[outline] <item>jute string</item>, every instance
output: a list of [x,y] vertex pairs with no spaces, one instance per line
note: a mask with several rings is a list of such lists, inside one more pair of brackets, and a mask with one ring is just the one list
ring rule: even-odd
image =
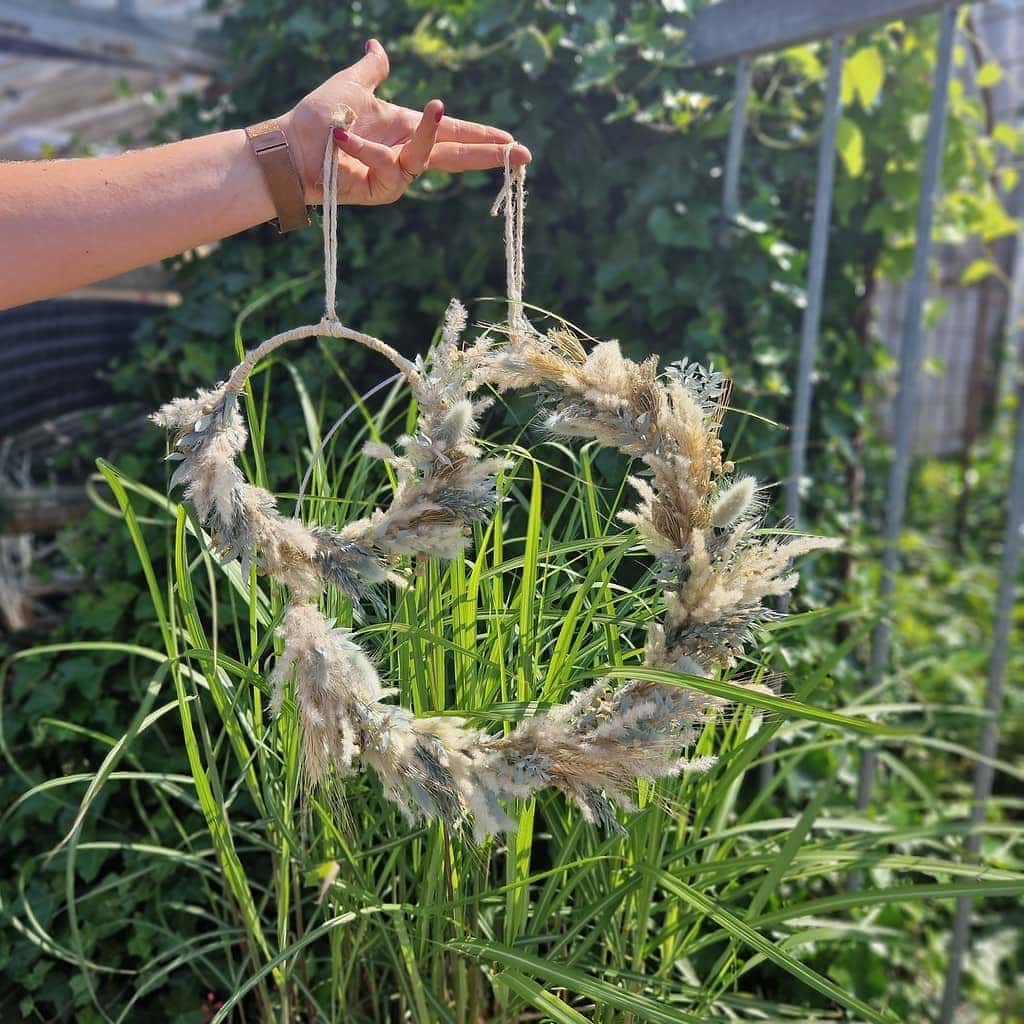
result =
[[336,308],[337,264],[337,179],[339,162],[336,151],[332,133],[325,148],[322,177],[324,188],[323,220],[324,269],[325,291],[325,308],[324,319],[329,322],[338,320]]
[[322,223],[324,262],[325,306],[323,317],[319,323],[297,327],[275,335],[248,352],[242,361],[233,371],[226,385],[227,393],[240,393],[257,363],[278,348],[293,341],[314,336],[329,337],[354,341],[383,355],[401,371],[414,387],[420,383],[421,377],[413,364],[389,345],[376,337],[357,331],[342,324],[336,311],[338,205],[337,198],[338,160],[333,131],[329,131],[323,160],[323,208]]
[[[345,326],[338,317],[336,306],[338,270],[337,240],[338,224],[337,184],[339,163],[332,130],[328,134],[323,163],[323,211],[322,222],[324,265],[325,304],[323,317],[319,323],[297,327],[275,335],[248,352],[229,377],[225,388],[228,393],[240,393],[258,362],[280,347],[293,341],[314,336],[330,337],[354,341],[381,354],[396,366],[415,388],[422,380],[414,364],[380,339]],[[504,183],[491,209],[492,217],[504,209],[505,225],[504,231],[509,342],[514,345],[535,331],[523,309],[524,258],[525,166],[511,167],[511,152],[514,142],[504,147]],[[350,117],[338,122],[346,127],[352,122]]]
[[522,340],[523,335],[532,333],[533,329],[525,315],[523,307],[523,296],[525,269],[524,246],[525,179],[525,165],[511,167],[511,152],[515,142],[510,142],[504,148],[504,183],[491,208],[491,215],[496,216],[504,209],[505,228],[504,232],[509,340],[514,344]]

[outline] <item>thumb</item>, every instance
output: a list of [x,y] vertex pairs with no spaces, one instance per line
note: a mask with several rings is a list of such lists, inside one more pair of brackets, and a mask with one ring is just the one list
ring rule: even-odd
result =
[[387,54],[383,46],[375,39],[371,39],[366,43],[364,56],[348,69],[352,79],[372,91],[388,77],[390,66]]

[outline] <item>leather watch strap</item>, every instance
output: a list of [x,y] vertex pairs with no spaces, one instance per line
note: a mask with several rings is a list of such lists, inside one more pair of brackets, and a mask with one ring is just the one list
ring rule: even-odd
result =
[[276,224],[281,234],[309,225],[311,222],[305,202],[300,178],[291,155],[287,139],[279,123],[273,119],[245,128],[246,133],[260,165],[271,194],[277,214]]

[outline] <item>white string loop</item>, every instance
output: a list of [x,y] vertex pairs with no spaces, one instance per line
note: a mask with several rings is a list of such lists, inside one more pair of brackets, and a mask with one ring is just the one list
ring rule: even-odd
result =
[[506,293],[507,297],[509,342],[514,345],[534,331],[525,314],[523,306],[523,296],[525,269],[524,244],[525,178],[525,165],[511,166],[511,152],[515,142],[509,142],[504,148],[504,183],[492,206],[491,215],[496,217],[504,208],[505,224]]
[[[318,324],[300,326],[275,335],[248,352],[232,372],[226,384],[226,392],[239,394],[258,362],[280,347],[293,341],[315,336],[352,340],[383,355],[400,370],[415,388],[422,379],[414,364],[380,339],[347,327],[340,322],[336,307],[337,274],[338,268],[337,243],[338,208],[337,198],[338,160],[332,125],[328,132],[323,163],[323,232],[325,307],[323,317]],[[353,118],[350,110],[334,122],[347,128]]]
[[337,182],[339,161],[332,129],[328,133],[323,164],[323,229],[325,297],[324,321],[333,322],[338,320],[336,307],[337,267],[337,225],[338,215]]
[[[323,162],[323,237],[325,304],[323,318],[319,324],[302,326],[279,333],[248,352],[226,382],[227,392],[239,393],[258,362],[284,344],[315,335],[352,340],[384,355],[401,371],[415,388],[422,379],[415,365],[381,340],[344,326],[339,319],[336,306],[338,271],[338,210],[337,193],[339,164],[332,125],[327,137]],[[509,344],[515,346],[537,332],[524,313],[524,247],[525,165],[511,166],[511,152],[515,142],[510,142],[504,148],[504,183],[491,209],[492,217],[505,210],[505,246]],[[346,108],[333,123],[346,128],[352,123],[353,113]]]

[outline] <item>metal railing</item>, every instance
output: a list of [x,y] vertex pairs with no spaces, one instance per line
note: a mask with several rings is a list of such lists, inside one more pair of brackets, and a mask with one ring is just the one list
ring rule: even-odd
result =
[[[917,217],[913,269],[907,291],[892,439],[893,454],[886,489],[881,578],[878,593],[880,621],[872,636],[868,683],[872,688],[882,683],[889,664],[893,591],[899,560],[898,544],[904,521],[923,348],[923,312],[928,289],[934,207],[939,186],[958,9],[963,5],[954,1],[864,0],[854,6],[839,0],[728,0],[695,13],[689,37],[693,62],[698,67],[735,61],[735,89],[724,175],[722,212],[731,221],[740,210],[741,167],[752,58],[806,41],[831,39],[831,45],[816,176],[816,184],[791,429],[789,466],[785,482],[785,510],[796,525],[801,517],[801,480],[805,472],[814,373],[827,261],[840,90],[846,38],[855,32],[937,11],[940,24]],[[974,859],[980,850],[980,833],[992,787],[1000,711],[1008,659],[1015,589],[1024,532],[1024,373],[1017,386],[1017,420],[993,638],[988,664],[985,718],[978,749],[965,856]],[[970,937],[971,897],[957,900],[940,1022],[950,1024],[955,1018],[963,963]],[[1017,243],[1009,323],[1016,349],[1024,355],[1024,234]],[[861,750],[856,805],[863,811],[871,804],[878,754],[868,745]],[[861,879],[855,874],[848,883],[857,888]]]

